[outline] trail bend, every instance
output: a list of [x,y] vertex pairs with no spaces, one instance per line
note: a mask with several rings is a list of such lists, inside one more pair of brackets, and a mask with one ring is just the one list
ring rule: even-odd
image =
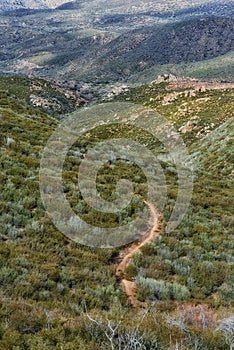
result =
[[151,242],[157,237],[161,236],[161,221],[160,223],[161,216],[156,207],[152,203],[145,201],[146,206],[147,205],[150,212],[150,217],[149,224],[150,228],[148,230],[143,236],[142,240],[139,242],[134,242],[127,247],[121,254],[121,259],[117,266],[116,271],[116,275],[120,280],[124,290],[130,302],[133,307],[138,307],[139,303],[136,298],[137,289],[135,281],[129,281],[124,277],[124,273],[126,269],[130,263],[131,259],[136,253],[140,251],[143,246],[147,243]]

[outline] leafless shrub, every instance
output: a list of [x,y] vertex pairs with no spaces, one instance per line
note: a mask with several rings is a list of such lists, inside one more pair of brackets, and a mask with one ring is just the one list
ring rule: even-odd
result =
[[89,321],[90,332],[92,337],[100,340],[100,335],[104,336],[100,344],[103,350],[109,349],[114,350],[158,350],[157,341],[152,342],[149,344],[146,340],[146,333],[139,330],[140,326],[144,319],[148,311],[148,309],[138,321],[134,328],[128,329],[124,328],[122,324],[122,320],[117,321],[111,320],[108,317],[104,318],[100,316],[94,317],[87,313],[86,314]]
[[215,331],[217,332],[221,332],[224,335],[226,343],[229,345],[230,349],[231,350],[233,350],[234,348],[234,315],[232,316],[219,321],[219,325],[216,329]]

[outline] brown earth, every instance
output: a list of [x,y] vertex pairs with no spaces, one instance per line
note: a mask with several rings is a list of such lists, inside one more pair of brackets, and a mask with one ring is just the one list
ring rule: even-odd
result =
[[136,298],[137,289],[135,281],[130,281],[124,277],[124,273],[130,262],[133,255],[140,251],[143,246],[147,243],[152,242],[155,238],[160,236],[161,232],[161,226],[160,221],[161,215],[152,203],[148,202],[145,202],[150,212],[150,228],[144,235],[141,242],[134,242],[130,245],[123,251],[121,255],[121,259],[116,269],[116,275],[120,280],[124,290],[132,306],[135,307],[139,306],[140,302]]

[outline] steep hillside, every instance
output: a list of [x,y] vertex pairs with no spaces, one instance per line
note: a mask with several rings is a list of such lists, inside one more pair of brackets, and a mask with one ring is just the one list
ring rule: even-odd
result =
[[[135,73],[146,69],[155,65],[173,64],[196,62],[210,59],[227,53],[234,49],[234,38],[233,34],[234,24],[234,19],[210,18],[206,19],[196,19],[165,26],[159,26],[152,28],[145,28],[127,33],[120,36],[103,47],[99,56],[91,65],[90,72],[94,66],[95,76],[108,79],[122,79]],[[100,66],[100,72],[95,71],[96,66]]]
[[[1,46],[0,51],[0,350],[234,350],[234,200],[234,162],[234,0],[71,0],[0,0]],[[71,119],[75,122],[69,129]]]
[[[5,73],[14,73],[55,78],[63,81],[68,80],[78,83],[85,82],[93,84],[127,80],[135,81],[145,75],[152,76],[151,81],[155,79],[158,74],[174,71],[174,74],[182,76],[186,75],[202,78],[221,78],[232,81],[232,72],[233,62],[231,54],[234,46],[233,33],[234,19],[222,17],[218,18],[209,17],[204,19],[196,18],[189,20],[170,23],[128,31],[122,35],[104,30],[99,22],[91,23],[88,29],[86,20],[79,11],[72,17],[73,11],[65,10],[57,10],[54,15],[46,13],[42,16],[38,14],[31,15],[20,18],[22,24],[18,25],[14,17],[2,17],[2,43],[0,70]],[[219,67],[220,62],[224,67],[223,78]],[[228,61],[224,59],[227,54]],[[43,35],[45,30],[48,35]],[[74,27],[74,21],[78,25]]]
[[[168,236],[162,230],[162,237],[142,248],[142,252],[133,257],[124,277],[129,280],[136,279],[138,300],[144,303],[146,309],[132,309],[115,275],[119,250],[89,248],[70,241],[55,228],[46,214],[40,197],[38,173],[41,155],[47,140],[58,124],[57,116],[47,115],[46,110],[30,105],[31,88],[45,90],[49,100],[60,99],[53,87],[35,79],[8,78],[2,77],[1,84],[7,91],[1,91],[0,111],[1,135],[0,155],[1,159],[0,230],[0,322],[0,348],[4,350],[17,349],[21,350],[50,349],[99,350],[111,348],[127,348],[133,350],[136,338],[141,348],[159,350],[176,348],[177,344],[187,350],[194,350],[197,345],[206,350],[229,350],[230,344],[222,331],[217,331],[217,320],[230,317],[234,310],[233,299],[233,245],[231,232],[233,225],[233,172],[231,167],[233,150],[233,89],[227,86],[210,86],[203,91],[192,81],[155,83],[147,86],[132,89],[118,97],[121,101],[126,100],[151,106],[169,119],[180,132],[191,153],[190,160],[195,166],[195,184],[193,197],[188,215],[177,229]],[[79,139],[68,154],[63,171],[64,191],[72,207],[87,219],[91,214],[96,222],[107,218],[89,212],[89,208],[85,206],[77,188],[77,171],[84,154],[97,142],[113,137],[131,137],[155,152],[160,151],[159,144],[151,135],[134,128],[110,126],[101,126]],[[118,160],[104,167],[97,176],[98,189],[105,198],[111,199],[116,180],[128,176],[134,181],[143,198],[146,179],[135,166]],[[175,165],[160,162],[167,180],[168,203],[165,208],[164,220],[169,216],[177,194],[177,180]],[[123,213],[121,220],[127,220],[139,203],[135,202],[130,211]],[[114,338],[109,337],[114,328]]]
[[[150,244],[142,249],[142,253],[132,259],[131,276],[136,278],[138,286],[138,298],[142,301],[148,300],[167,299],[171,282],[176,281],[184,286],[184,296],[189,291],[191,296],[215,305],[221,300],[227,305],[233,305],[233,297],[231,284],[233,280],[233,275],[230,269],[233,265],[233,244],[232,240],[233,220],[233,191],[234,187],[233,174],[234,127],[233,120],[233,88],[229,85],[214,83],[188,81],[184,84],[177,82],[153,84],[131,90],[122,94],[121,99],[141,103],[154,108],[173,122],[190,149],[190,162],[194,167],[194,191],[187,218],[182,223],[170,236],[162,236],[160,240]],[[169,193],[172,207],[176,198],[175,183],[171,181]],[[223,279],[219,279],[220,262],[224,269]],[[169,217],[168,208],[164,212],[165,218]]]
[[233,182],[233,176],[234,172],[233,163],[234,133],[234,118],[230,118],[224,123],[220,126],[213,132],[205,138],[201,144],[197,143],[197,144],[193,146],[193,151],[191,155],[191,162],[197,163],[198,171],[203,172],[201,173],[212,175],[215,168],[215,176],[220,178],[220,179],[224,178],[228,181]]
[[27,109],[31,106],[32,111],[36,107],[42,111],[42,112],[52,114],[56,116],[74,111],[77,108],[87,103],[87,101],[78,94],[71,90],[66,89],[60,86],[41,79],[31,79],[24,77],[15,76],[5,77],[0,77],[0,106],[9,106],[14,111]]
[[[211,59],[207,59],[202,61],[186,63],[161,65],[157,64],[148,69],[137,73],[132,76],[127,80],[129,84],[148,84],[153,81],[157,77],[161,75],[172,75],[180,77],[189,77],[197,79],[209,80],[225,81],[234,82],[234,50],[228,53]],[[219,68],[222,67],[222,69]]]

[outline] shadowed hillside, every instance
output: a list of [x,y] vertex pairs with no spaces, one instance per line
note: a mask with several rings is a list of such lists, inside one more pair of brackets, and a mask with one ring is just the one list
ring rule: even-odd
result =
[[203,61],[225,54],[234,49],[234,37],[233,35],[234,23],[233,19],[210,18],[208,19],[196,19],[180,23],[138,30],[121,35],[116,39],[105,45],[97,60],[90,67],[97,65],[100,67],[100,73],[95,72],[96,75],[101,75],[101,80],[104,77],[111,79],[124,79],[124,77],[129,76],[137,72],[142,71],[155,65],[176,64]]
[[[153,75],[152,80],[159,74],[166,73],[174,67],[178,76],[193,76],[201,78],[222,78],[218,71],[217,65],[224,65],[224,79],[231,80],[233,41],[233,27],[232,7],[229,2],[222,4],[207,4],[203,6],[185,8],[171,13],[166,11],[162,12],[148,11],[118,13],[102,14],[91,12],[89,19],[85,11],[86,5],[91,7],[91,1],[86,4],[80,2],[81,9],[76,9],[76,3],[67,3],[55,11],[29,12],[25,16],[21,11],[18,18],[16,14],[0,16],[2,36],[2,43],[0,69],[3,73],[40,76],[62,80],[66,80],[96,84],[128,80],[130,82],[139,79],[144,81],[144,75]],[[229,62],[224,61],[225,55],[229,55]]]

